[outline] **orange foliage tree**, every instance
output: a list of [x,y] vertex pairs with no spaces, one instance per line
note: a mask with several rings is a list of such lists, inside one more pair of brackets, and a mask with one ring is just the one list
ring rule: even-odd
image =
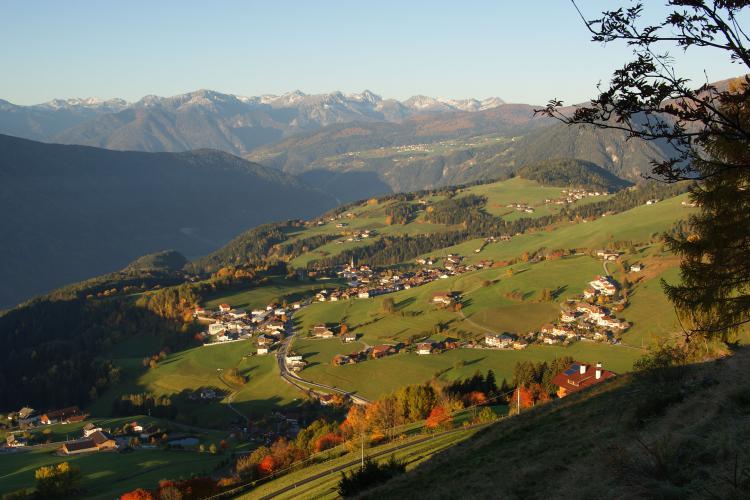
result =
[[453,422],[453,418],[449,412],[442,406],[437,406],[433,408],[428,417],[425,424],[428,429],[433,429],[450,428]]

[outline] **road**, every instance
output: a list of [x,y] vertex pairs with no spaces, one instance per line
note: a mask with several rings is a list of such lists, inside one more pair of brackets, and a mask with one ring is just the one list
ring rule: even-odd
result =
[[276,355],[281,377],[287,382],[301,390],[307,392],[308,388],[300,385],[300,383],[330,392],[334,392],[350,398],[356,404],[363,405],[370,404],[370,400],[338,388],[304,379],[289,370],[286,361],[286,356],[293,338],[295,334],[290,320],[286,338],[281,342]]

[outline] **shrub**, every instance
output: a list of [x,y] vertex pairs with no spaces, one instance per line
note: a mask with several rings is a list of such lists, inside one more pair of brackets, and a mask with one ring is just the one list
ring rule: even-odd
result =
[[387,462],[379,463],[366,459],[363,467],[348,474],[342,472],[342,477],[339,483],[338,493],[343,497],[351,497],[375,485],[385,482],[401,473],[405,472],[405,463],[397,460],[394,455]]

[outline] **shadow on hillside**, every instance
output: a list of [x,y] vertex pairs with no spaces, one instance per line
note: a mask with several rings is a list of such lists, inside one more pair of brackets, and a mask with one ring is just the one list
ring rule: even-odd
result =
[[323,169],[306,171],[298,176],[303,181],[335,197],[342,203],[364,199],[389,193],[393,191],[389,185],[382,181],[376,172],[357,171],[337,172]]

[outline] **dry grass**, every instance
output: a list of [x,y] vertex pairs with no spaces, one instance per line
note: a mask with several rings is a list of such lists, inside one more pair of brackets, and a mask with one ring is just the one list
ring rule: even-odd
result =
[[398,498],[417,490],[422,498],[748,498],[750,493],[750,382],[746,376],[750,367],[750,350],[744,347],[735,356],[666,373],[663,378],[624,376],[580,394],[559,400],[498,424],[441,454],[414,470],[367,494],[365,498]]

